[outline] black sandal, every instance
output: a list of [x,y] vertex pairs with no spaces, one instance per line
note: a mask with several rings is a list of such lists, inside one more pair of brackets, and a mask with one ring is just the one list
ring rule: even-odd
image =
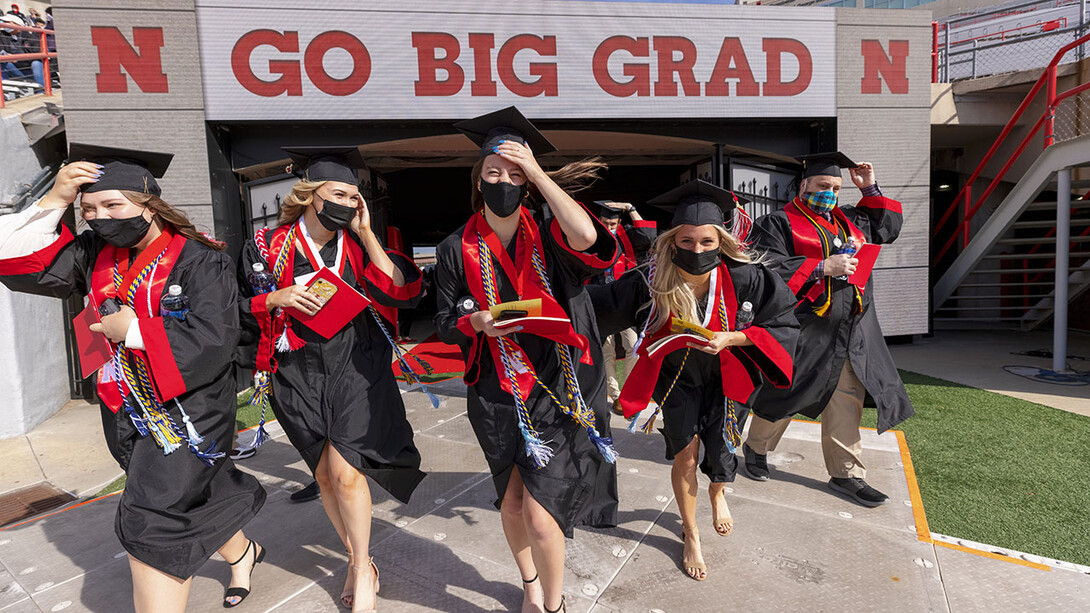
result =
[[562,612],[566,613],[566,607],[565,598],[566,597],[562,596],[561,606],[554,610],[549,609],[543,605],[543,607],[546,613],[560,613]]
[[539,577],[539,574],[536,574],[535,577],[529,580],[522,579],[523,584],[531,584],[537,581]]
[[[238,587],[229,587],[225,592],[223,604],[223,608],[232,608],[241,604],[250,593],[250,589]],[[254,569],[256,565],[262,562],[265,556],[266,549],[261,547],[259,553],[256,548],[257,544],[252,540],[250,540],[242,556],[234,562],[229,562],[229,566],[234,566],[242,562],[247,556],[251,548],[255,548],[255,557],[250,572],[251,578]],[[226,600],[233,597],[239,597],[238,601],[232,604]]]

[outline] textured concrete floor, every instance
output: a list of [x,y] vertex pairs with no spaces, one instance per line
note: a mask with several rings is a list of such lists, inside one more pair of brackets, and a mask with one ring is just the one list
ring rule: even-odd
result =
[[[579,530],[568,544],[566,590],[569,612],[817,611],[1090,611],[1090,576],[1076,572],[1032,568],[933,545],[919,538],[901,451],[895,436],[863,432],[869,482],[892,496],[889,506],[866,510],[828,491],[816,424],[794,423],[771,460],[774,480],[760,484],[741,477],[727,491],[737,528],[725,539],[713,532],[708,497],[700,495],[698,514],[709,579],[697,584],[680,571],[680,522],[672,496],[661,437],[625,433],[620,419],[614,422],[619,453],[620,526],[606,530]],[[419,392],[404,396],[429,476],[405,506],[375,488],[373,554],[381,571],[380,612],[449,612],[518,611],[522,590],[493,506],[494,491],[465,414],[465,388],[458,382],[443,383],[443,405],[434,411]],[[90,611],[114,613],[131,610],[129,573],[122,549],[112,532],[116,495],[0,531],[0,611]],[[268,548],[268,557],[253,575],[253,593],[237,611],[335,612],[347,562],[318,502],[291,504],[287,495],[310,480],[304,465],[282,435],[241,466],[259,477],[269,492],[268,503],[246,532]],[[195,579],[188,611],[217,611],[230,572],[225,563],[214,556]]]

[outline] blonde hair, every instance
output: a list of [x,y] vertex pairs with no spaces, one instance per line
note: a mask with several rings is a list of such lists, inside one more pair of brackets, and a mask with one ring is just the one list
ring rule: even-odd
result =
[[144,206],[160,217],[163,222],[170,225],[175,231],[212,249],[219,251],[225,250],[226,244],[208,237],[197,229],[184,213],[173,207],[156,195],[149,193],[127,190],[120,190],[121,194],[130,201],[136,204]]
[[[570,163],[558,169],[545,172],[560,187],[570,195],[589,188],[592,184],[600,178],[601,172],[607,169],[608,165],[598,157],[594,157]],[[474,214],[484,207],[483,195],[478,187],[478,181],[482,180],[481,175],[486,158],[480,158],[471,169],[471,204]],[[528,182],[529,188],[526,196],[520,204],[528,207],[535,201],[543,200],[535,185]]]
[[323,181],[312,181],[301,179],[293,185],[292,190],[282,201],[277,221],[280,226],[289,225],[295,222],[303,215],[305,207],[313,205],[316,191],[327,182]]
[[[668,323],[671,313],[689,321],[697,321],[697,308],[696,297],[692,287],[686,283],[673,259],[677,249],[674,240],[682,226],[676,226],[659,235],[652,246],[651,253],[655,263],[654,276],[650,283],[651,299],[654,304],[655,318],[650,324],[649,330],[657,330]],[[713,225],[719,237],[719,255],[741,263],[754,263],[758,261],[754,253],[750,251],[721,225]]]

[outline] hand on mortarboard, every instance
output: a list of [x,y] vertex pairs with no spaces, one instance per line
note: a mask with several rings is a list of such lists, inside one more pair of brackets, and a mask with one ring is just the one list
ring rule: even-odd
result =
[[507,140],[502,142],[493,149],[494,153],[519,165],[526,174],[528,180],[536,185],[540,184],[541,180],[546,176],[544,172],[541,168],[529,147],[516,141]]
[[876,183],[875,174],[873,164],[866,162],[860,162],[856,168],[849,169],[850,175],[853,182],[860,190]]
[[102,166],[91,162],[83,161],[77,161],[66,165],[61,168],[51,189],[38,205],[43,209],[58,209],[65,208],[74,202],[82,185],[96,183],[102,175]]

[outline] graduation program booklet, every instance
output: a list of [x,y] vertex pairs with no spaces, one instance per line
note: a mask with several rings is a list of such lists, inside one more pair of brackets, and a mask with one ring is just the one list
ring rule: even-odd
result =
[[714,335],[714,332],[694,323],[676,317],[671,319],[670,326],[671,334],[660,339],[648,346],[647,351],[649,356],[662,352],[669,353],[681,349],[687,348],[690,343],[695,345],[706,346]]
[[371,303],[368,299],[328,268],[321,268],[307,283],[308,292],[316,295],[323,304],[316,314],[310,315],[292,307],[285,308],[286,312],[301,323],[325,338],[330,339],[341,330]]
[[561,334],[570,329],[571,325],[570,320],[564,312],[558,308],[556,312],[546,312],[542,299],[537,299],[514,301],[497,304],[488,308],[494,319],[494,325],[501,329],[514,326],[522,327],[522,333],[539,335],[543,336],[548,335]]
[[89,325],[100,322],[97,310],[94,306],[92,301],[89,301],[85,309],[73,319],[73,327],[79,352],[79,359],[82,378],[87,378],[112,359],[112,348],[104,333],[90,331]]

